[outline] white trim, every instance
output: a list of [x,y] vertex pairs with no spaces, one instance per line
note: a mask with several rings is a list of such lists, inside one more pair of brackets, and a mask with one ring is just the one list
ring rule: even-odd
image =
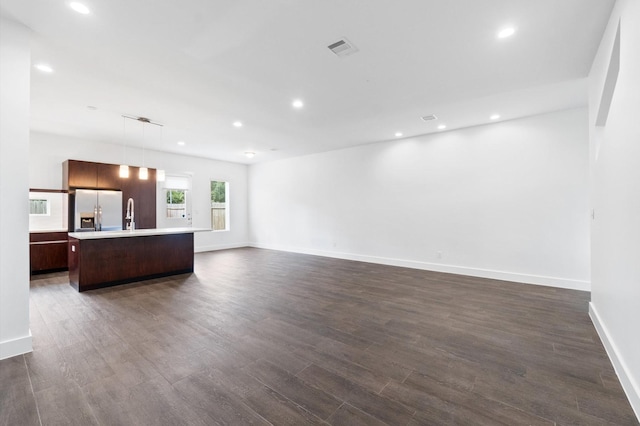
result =
[[29,330],[29,334],[26,336],[11,340],[0,342],[0,360],[12,357],[33,351],[31,330]]
[[640,387],[631,374],[623,358],[606,326],[593,303],[589,302],[589,315],[611,361],[625,393],[636,416],[640,421]]
[[535,275],[495,270],[484,269],[453,265],[441,264],[417,261],[373,256],[311,249],[305,249],[286,247],[281,247],[258,243],[250,243],[251,247],[268,249],[314,255],[335,258],[411,268],[431,271],[457,274],[492,279],[510,281],[522,283],[585,291],[591,291],[591,285],[590,281],[578,280],[566,278]]
[[[203,246],[198,246],[194,248],[194,252],[196,253],[221,250],[237,248],[250,247],[249,243],[243,242],[245,243],[238,243],[222,244]],[[221,230],[217,232],[222,232]],[[227,232],[229,231],[224,231]]]

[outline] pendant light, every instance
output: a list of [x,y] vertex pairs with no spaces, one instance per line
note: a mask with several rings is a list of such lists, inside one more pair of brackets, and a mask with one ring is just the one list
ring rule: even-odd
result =
[[129,166],[127,165],[122,164],[119,168],[119,177],[124,178],[128,178],[129,176]]
[[[161,127],[161,138],[162,136],[162,130],[163,124],[153,122],[149,119],[144,117],[137,117],[133,116],[123,115],[123,119],[129,119],[137,121],[142,123],[142,167],[139,168],[138,178],[141,180],[148,180],[149,176],[149,172],[146,166],[146,160],[145,156],[146,152],[145,133],[145,128],[147,124],[152,124]],[[128,166],[122,165],[120,168],[120,173],[124,173],[126,167],[126,173],[128,178]],[[164,180],[164,171],[160,171],[162,172],[162,180]]]
[[141,167],[139,170],[139,179],[142,180],[147,180],[148,178],[148,168],[144,167]]
[[122,163],[119,167],[119,177],[122,178],[128,178],[129,176],[129,166],[125,164],[126,154],[126,117],[122,115],[123,121],[123,154]]

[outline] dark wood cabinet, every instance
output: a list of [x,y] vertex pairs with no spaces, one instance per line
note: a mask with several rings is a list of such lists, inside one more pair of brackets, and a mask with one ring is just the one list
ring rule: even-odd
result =
[[[122,217],[126,215],[127,200],[131,197],[134,201],[135,224],[137,229],[156,229],[156,169],[149,168],[149,175],[147,180],[139,180],[139,167],[129,166],[129,178],[119,178],[119,165],[75,160],[68,160],[63,163],[63,188],[68,190],[79,189],[98,189],[121,190],[123,198]],[[69,205],[70,216],[73,214],[73,206]]]
[[68,189],[78,188],[89,189],[104,189],[117,190],[121,189],[123,179],[119,177],[119,165],[73,160],[68,160],[63,163],[63,188]]
[[156,169],[149,169],[149,175],[147,180],[141,180],[138,178],[139,172],[139,167],[130,167],[130,175],[129,179],[122,179],[123,203],[123,215],[126,215],[127,202],[130,197],[134,200],[134,208],[136,229],[152,229],[156,228]]
[[119,165],[99,163],[95,163],[96,164],[97,184],[97,188],[102,189],[110,189],[117,190],[121,189],[122,183],[123,178],[120,178],[119,173]]
[[83,291],[157,277],[193,272],[194,260],[194,243],[193,232],[182,234],[176,234],[93,239],[85,239],[69,238],[69,280],[71,285],[79,291]]
[[32,274],[57,271],[66,270],[68,267],[68,238],[66,232],[39,232],[37,233],[30,233],[30,270]]
[[149,178],[145,181],[140,181],[140,190],[138,195],[138,199],[135,199],[136,205],[136,215],[140,215],[142,222],[136,226],[140,229],[152,229],[156,228],[156,210],[157,194],[156,171],[155,169],[149,169]]
[[89,188],[93,189],[97,188],[97,174],[96,163],[73,160],[68,160],[63,163],[63,188],[67,190],[73,188]]

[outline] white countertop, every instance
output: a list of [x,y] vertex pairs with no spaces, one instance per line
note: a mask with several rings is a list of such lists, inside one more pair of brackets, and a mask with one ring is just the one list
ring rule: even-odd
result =
[[129,230],[108,231],[88,232],[74,232],[68,233],[69,237],[82,240],[93,239],[122,238],[132,237],[164,235],[179,234],[211,231],[211,229],[203,228],[182,227],[180,228],[166,228]]

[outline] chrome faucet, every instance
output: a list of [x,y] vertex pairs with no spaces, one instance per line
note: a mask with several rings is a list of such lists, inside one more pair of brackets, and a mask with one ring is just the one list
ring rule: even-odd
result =
[[128,221],[126,225],[126,229],[129,230],[134,230],[135,228],[134,213],[134,202],[133,198],[129,198],[127,202],[127,207],[125,220]]

